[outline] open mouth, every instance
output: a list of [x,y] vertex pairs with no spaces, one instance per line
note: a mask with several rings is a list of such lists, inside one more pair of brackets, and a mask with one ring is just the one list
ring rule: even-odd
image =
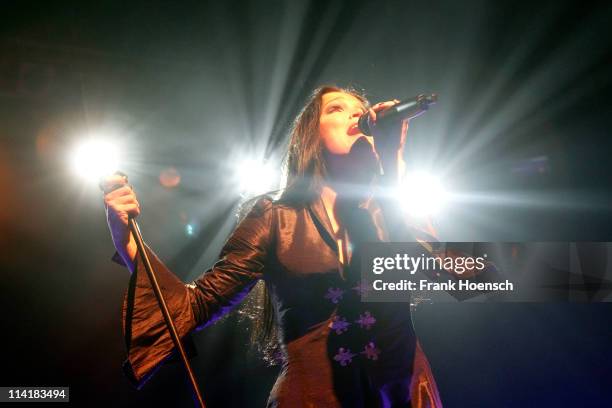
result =
[[350,126],[347,133],[350,136],[365,136],[359,128],[357,123],[354,125]]

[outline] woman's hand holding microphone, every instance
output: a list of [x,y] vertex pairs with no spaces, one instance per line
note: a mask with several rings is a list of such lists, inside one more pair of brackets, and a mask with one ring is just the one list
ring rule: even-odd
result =
[[116,173],[105,178],[99,183],[104,192],[104,200],[108,224],[113,242],[117,251],[131,271],[134,271],[135,258],[137,251],[136,243],[128,226],[128,217],[137,217],[140,213],[140,207],[135,194],[132,188],[128,183],[126,176],[120,173]]
[[[403,158],[403,154],[408,128],[408,120],[404,120],[387,126],[376,126],[372,127],[372,134],[374,137],[374,145],[385,174],[391,176],[391,181],[395,182],[399,181],[405,170],[405,164]],[[369,110],[370,119],[375,125],[377,113],[385,110],[399,103],[398,99],[378,103],[372,106]]]

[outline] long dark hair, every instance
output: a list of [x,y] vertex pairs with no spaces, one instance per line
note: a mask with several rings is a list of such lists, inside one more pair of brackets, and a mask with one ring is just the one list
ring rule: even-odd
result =
[[[325,161],[323,156],[324,148],[319,133],[319,120],[321,113],[323,95],[332,92],[341,92],[353,95],[363,102],[365,106],[369,106],[368,102],[364,95],[352,88],[344,88],[332,85],[325,85],[317,88],[313,91],[293,123],[290,134],[290,139],[286,156],[284,161],[285,183],[280,200],[295,205],[304,205],[308,203],[318,194],[327,173]],[[242,312],[252,317],[253,327],[251,334],[252,344],[262,353],[264,360],[271,364],[275,364],[281,361],[282,357],[279,348],[278,330],[274,307],[269,293],[263,281],[258,283],[252,292],[247,308],[256,311]]]

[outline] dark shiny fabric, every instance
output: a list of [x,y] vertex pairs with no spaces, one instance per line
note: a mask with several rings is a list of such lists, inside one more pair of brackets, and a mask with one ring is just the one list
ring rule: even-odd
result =
[[[213,322],[242,300],[259,279],[265,279],[275,307],[286,359],[269,399],[269,407],[442,407],[435,382],[414,332],[408,303],[361,303],[359,293],[359,243],[371,241],[387,241],[392,230],[401,230],[405,234],[400,240],[433,239],[420,229],[399,221],[390,211],[384,211],[374,202],[348,208],[343,220],[349,220],[349,234],[355,249],[351,264],[345,267],[339,261],[336,244],[326,212],[319,198],[309,205],[293,205],[282,200],[274,202],[264,197],[254,207],[229,238],[217,263],[191,284],[184,284],[169,271],[153,252],[149,252],[180,334],[185,340],[190,332]],[[172,354],[173,346],[142,265],[137,265],[124,305],[124,327],[129,357],[124,366],[129,376],[138,387]],[[394,224],[394,229],[386,228],[383,213],[387,216],[387,224]]]

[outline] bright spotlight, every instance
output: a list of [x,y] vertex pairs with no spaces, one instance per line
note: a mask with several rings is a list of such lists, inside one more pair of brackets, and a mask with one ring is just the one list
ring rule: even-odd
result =
[[195,233],[195,227],[194,225],[190,223],[185,226],[185,231],[186,235],[191,236],[193,236]]
[[421,216],[436,215],[445,204],[447,198],[447,194],[444,189],[438,178],[429,174],[422,172],[416,172],[407,174],[400,188],[399,195],[400,203],[404,211],[414,216],[423,217]]
[[264,163],[253,160],[244,160],[239,166],[236,173],[237,182],[240,193],[243,197],[251,197],[266,193],[267,192],[274,189],[276,181],[276,174],[275,170],[270,163]]
[[90,139],[83,142],[74,149],[71,156],[71,161],[73,169],[82,177],[88,180],[97,181],[102,177],[106,175],[110,175],[118,169],[119,161],[119,153],[114,144],[107,141],[94,139]]

